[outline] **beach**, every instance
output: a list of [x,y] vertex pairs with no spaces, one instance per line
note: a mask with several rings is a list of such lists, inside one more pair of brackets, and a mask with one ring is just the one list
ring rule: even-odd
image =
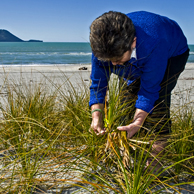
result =
[[[26,80],[31,79],[29,80],[33,79],[37,81],[41,81],[42,78],[46,76],[47,78],[47,76],[50,78],[59,78],[59,77],[64,75],[64,74],[70,78],[70,80],[73,84],[77,83],[78,80],[80,76],[85,80],[85,79],[89,80],[91,69],[91,65],[86,65],[82,66],[82,65],[65,66],[49,65],[50,66],[44,65],[36,66],[32,66],[28,65],[30,66],[4,66],[1,68],[0,69],[0,74],[3,75],[5,75],[0,77],[2,78],[3,77],[5,76],[9,79],[16,79],[22,76],[26,78]],[[87,70],[82,70],[79,68],[83,68],[84,66],[86,69]],[[1,79],[1,83],[1,85],[3,80]]]
[[[1,77],[0,81],[1,89],[1,96],[6,94],[5,80],[9,80],[12,82],[16,82],[21,79],[27,83],[41,83],[45,79],[47,80],[47,84],[55,82],[59,84],[68,80],[75,88],[78,87],[78,88],[83,84],[89,87],[90,83],[91,64],[77,65],[69,66],[61,66],[53,65],[45,66],[47,65],[33,66],[3,66],[0,70]],[[187,63],[185,70],[181,74],[179,78],[176,86],[172,92],[172,104],[179,106],[183,103],[193,102],[194,98],[194,86],[193,82],[194,78],[194,63]]]
[[174,106],[176,107],[185,106],[183,105],[189,103],[190,105],[194,105],[194,69],[194,63],[187,63],[185,69],[181,74],[178,80],[177,84],[172,92],[171,100],[172,104],[172,108]]
[[[63,66],[47,65],[37,66],[3,66],[0,70],[1,77],[0,82],[0,95],[1,99],[0,102],[3,103],[2,99],[8,95],[9,89],[8,91],[9,84],[14,84],[14,86],[24,88],[22,84],[26,84],[27,86],[31,86],[44,84],[46,87],[51,88],[56,84],[61,85],[65,85],[71,83],[74,87],[74,88],[79,90],[83,85],[89,88],[91,81],[90,82],[91,64],[85,65]],[[193,85],[194,75],[194,63],[187,63],[186,67],[184,71],[179,78],[176,86],[172,93],[172,107],[179,107],[187,103],[193,103],[194,99],[194,89]],[[86,193],[86,190],[81,191],[80,187],[73,187],[64,191],[66,193],[72,193],[75,191],[81,193]],[[185,189],[189,190],[193,189],[192,185],[185,185]],[[182,194],[189,193],[182,190]],[[56,168],[60,171],[61,169]]]
[[[45,88],[49,88],[53,91],[55,89],[56,85],[66,85],[71,84],[73,85],[75,89],[79,89],[83,86],[87,85],[89,88],[90,80],[91,65],[87,65],[81,66],[82,65],[66,66],[56,66],[52,65],[46,66],[47,65],[43,65],[41,66],[8,66],[0,68],[0,95],[1,97],[5,97],[7,95],[8,91],[7,85],[8,83],[12,85],[22,88],[22,84],[34,86],[38,84],[44,84]],[[84,66],[86,70],[79,70],[79,68],[83,68]]]

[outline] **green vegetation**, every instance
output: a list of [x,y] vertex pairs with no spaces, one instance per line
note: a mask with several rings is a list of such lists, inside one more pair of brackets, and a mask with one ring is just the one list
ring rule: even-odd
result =
[[117,126],[122,125],[124,118],[127,116],[130,121],[134,112],[132,102],[121,103],[122,99],[122,94],[117,80],[113,80],[109,87],[109,91],[107,95],[108,101],[105,107],[104,121],[107,133],[103,136],[97,136],[93,133],[89,131],[91,122],[91,118],[90,109],[88,104],[89,98],[89,87],[82,82],[76,90],[64,73],[64,78],[57,83],[47,77],[39,83],[29,83],[20,78],[17,83],[5,80],[4,87],[7,88],[8,95],[1,99],[0,142],[0,193],[46,193],[51,190],[56,193],[60,193],[68,189],[73,193],[78,193],[82,191],[86,193],[124,193],[131,194],[179,192],[185,188],[181,185],[191,183],[191,179],[194,174],[194,131],[193,108],[188,104],[174,111],[173,116],[172,134],[168,141],[168,144],[162,157],[154,157],[153,161],[158,161],[162,166],[156,173],[151,164],[146,168],[146,162],[150,157],[150,152],[154,141],[147,135],[140,133],[131,139],[127,139],[125,132],[116,131]]

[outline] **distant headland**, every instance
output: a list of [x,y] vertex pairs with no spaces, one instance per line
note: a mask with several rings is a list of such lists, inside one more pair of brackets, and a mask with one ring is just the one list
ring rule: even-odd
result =
[[3,29],[0,29],[0,42],[44,42],[41,40],[36,40],[30,39],[32,40],[25,41],[17,37],[8,31]]

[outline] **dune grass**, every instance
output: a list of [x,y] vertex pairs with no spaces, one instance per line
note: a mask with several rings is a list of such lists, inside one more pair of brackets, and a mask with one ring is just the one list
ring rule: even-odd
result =
[[68,190],[73,193],[79,192],[90,193],[126,193],[131,194],[172,192],[173,191],[178,193],[185,188],[181,185],[192,182],[194,160],[193,155],[194,151],[193,108],[188,105],[181,107],[173,113],[173,118],[172,133],[163,156],[154,158],[163,166],[157,174],[153,173],[154,169],[145,168],[147,159],[150,157],[150,152],[153,143],[148,135],[144,137],[141,132],[131,139],[127,139],[125,132],[116,131],[117,126],[122,125],[123,119],[126,115],[132,118],[134,111],[133,106],[121,102],[121,95],[117,80],[113,80],[110,85],[105,108],[104,121],[107,132],[104,136],[97,136],[89,131],[91,122],[91,117],[89,105],[89,90],[88,85],[83,82],[78,84],[77,88],[71,83],[65,72],[60,81],[56,82],[48,77],[44,76],[41,82],[28,82],[22,79],[12,81],[5,79],[4,86],[7,90],[7,96],[2,97],[0,108],[1,112],[0,129],[0,159],[1,163],[0,168],[0,193],[47,193],[50,191],[61,193]]

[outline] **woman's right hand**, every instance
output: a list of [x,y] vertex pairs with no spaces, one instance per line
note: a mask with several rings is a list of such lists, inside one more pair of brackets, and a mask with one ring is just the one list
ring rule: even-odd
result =
[[[101,117],[103,116],[99,115],[99,116],[94,113],[92,113],[96,115],[92,118],[92,120],[91,127],[96,134],[97,135],[103,135],[105,132],[105,130],[103,126],[103,122]],[[98,112],[101,114],[103,113]]]
[[[105,133],[105,129],[103,123],[103,117],[102,112],[98,111],[96,111],[92,113],[92,119],[91,128],[96,134],[97,135],[103,135]],[[93,106],[92,104],[91,110],[100,109],[103,111],[104,109],[104,104],[94,104]]]

